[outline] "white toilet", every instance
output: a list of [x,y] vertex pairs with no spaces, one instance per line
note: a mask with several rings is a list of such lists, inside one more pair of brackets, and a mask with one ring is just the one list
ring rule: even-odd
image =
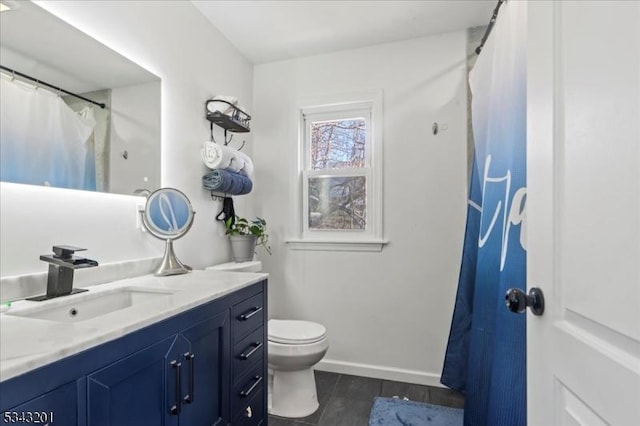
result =
[[269,396],[268,413],[283,417],[305,417],[315,412],[319,406],[313,368],[325,355],[329,346],[325,327],[315,322],[271,319],[268,323],[268,338]]
[[[276,416],[298,418],[307,416],[315,412],[319,406],[313,368],[325,355],[329,346],[325,327],[317,323],[306,321],[271,319],[268,323],[268,365],[269,369],[268,388],[268,412]],[[211,269],[241,272],[261,272],[261,262],[255,261],[238,263],[233,262],[206,268]]]

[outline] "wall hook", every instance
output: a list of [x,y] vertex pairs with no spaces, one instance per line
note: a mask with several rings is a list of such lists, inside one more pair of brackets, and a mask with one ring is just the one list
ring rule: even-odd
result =
[[224,146],[229,145],[229,144],[232,140],[234,135],[232,133],[228,139],[227,138],[227,132],[225,129],[225,141]]
[[213,127],[213,122],[211,122],[210,125],[210,141],[214,143],[216,143],[214,136]]

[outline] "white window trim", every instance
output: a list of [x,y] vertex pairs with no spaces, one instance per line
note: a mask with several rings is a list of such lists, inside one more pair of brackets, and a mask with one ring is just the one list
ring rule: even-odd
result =
[[[383,238],[383,125],[383,90],[371,91],[309,98],[298,102],[294,112],[297,125],[295,136],[292,135],[296,145],[297,162],[292,173],[292,195],[292,236],[284,241],[292,250],[349,251],[380,251],[388,241]],[[306,185],[303,178],[307,158],[306,143],[301,143],[305,135],[304,122],[304,115],[358,109],[371,109],[370,144],[368,153],[370,166],[356,175],[366,175],[371,189],[367,188],[367,220],[370,230],[366,231],[320,231],[306,232],[303,214],[303,198],[306,194]],[[331,175],[330,171],[322,171],[319,176]],[[345,175],[344,169],[340,174]]]

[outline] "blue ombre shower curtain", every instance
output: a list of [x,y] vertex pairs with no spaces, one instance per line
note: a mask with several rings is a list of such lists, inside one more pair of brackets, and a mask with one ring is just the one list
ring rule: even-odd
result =
[[506,309],[504,295],[510,287],[526,288],[526,66],[526,3],[517,1],[507,1],[502,6],[496,23],[470,75],[469,81],[472,93],[472,118],[475,146],[475,159],[472,172],[466,232],[459,284],[441,382],[465,394],[465,425],[510,426],[526,425],[526,315],[511,313]]

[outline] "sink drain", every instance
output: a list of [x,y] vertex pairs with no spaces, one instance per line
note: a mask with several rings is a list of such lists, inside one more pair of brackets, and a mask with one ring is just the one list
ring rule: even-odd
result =
[[76,308],[72,308],[69,310],[69,314],[71,317],[75,317],[78,313],[77,309]]

